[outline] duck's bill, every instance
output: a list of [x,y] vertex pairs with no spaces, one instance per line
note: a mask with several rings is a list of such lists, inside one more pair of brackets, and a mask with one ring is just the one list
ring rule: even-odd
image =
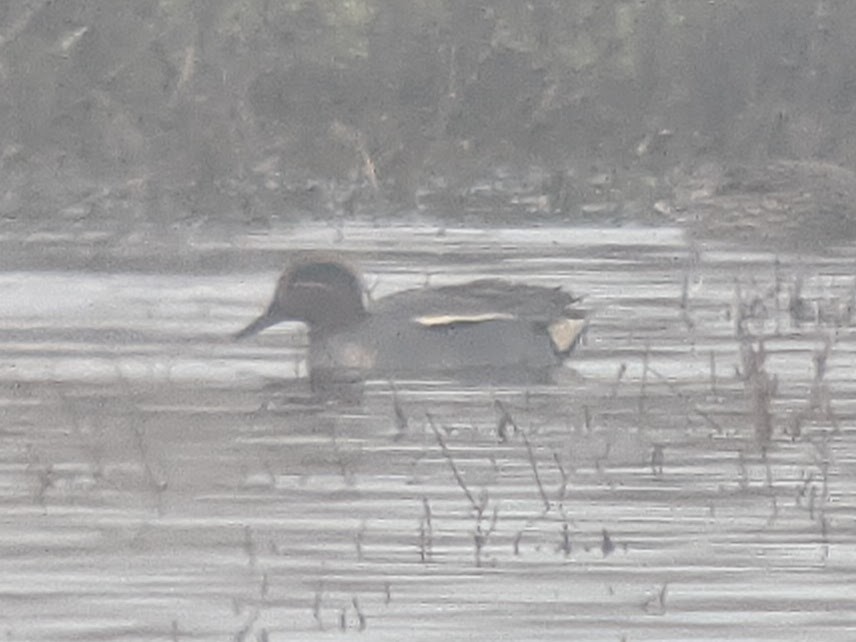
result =
[[263,330],[277,323],[277,320],[270,315],[266,313],[251,323],[233,336],[234,340],[240,340],[257,334]]

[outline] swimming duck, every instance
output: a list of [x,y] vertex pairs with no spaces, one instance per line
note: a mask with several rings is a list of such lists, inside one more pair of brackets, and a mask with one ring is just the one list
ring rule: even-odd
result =
[[573,306],[578,300],[562,289],[512,283],[501,279],[483,279],[457,285],[408,290],[379,299],[367,310],[361,281],[353,270],[337,260],[312,258],[295,261],[280,278],[272,301],[263,314],[234,336],[241,340],[283,321],[304,322],[309,330],[309,369],[312,380],[358,380],[370,375],[393,376],[402,374],[471,372],[489,379],[506,370],[547,370],[561,362],[575,346],[585,326],[585,312]]

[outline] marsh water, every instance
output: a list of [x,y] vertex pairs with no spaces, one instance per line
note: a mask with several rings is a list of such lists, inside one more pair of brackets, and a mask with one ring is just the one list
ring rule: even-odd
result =
[[[228,256],[221,264],[177,263],[67,271],[19,270],[0,273],[0,613],[4,640],[286,640],[347,635],[377,639],[562,639],[634,640],[803,639],[850,640],[856,635],[856,348],[851,320],[856,284],[856,252],[849,248],[799,256],[713,243],[690,245],[678,229],[450,229],[429,225],[389,227],[353,224],[337,228],[307,225],[273,233],[187,243],[183,254]],[[305,382],[305,331],[287,323],[239,344],[228,338],[264,309],[289,250],[335,249],[363,269],[371,296],[489,276],[567,288],[582,296],[592,319],[583,343],[548,384],[503,386],[451,380],[373,381],[349,398],[316,399]]]

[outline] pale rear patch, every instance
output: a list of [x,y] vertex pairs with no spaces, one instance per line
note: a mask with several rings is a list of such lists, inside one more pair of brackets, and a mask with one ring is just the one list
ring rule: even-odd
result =
[[586,325],[585,319],[562,318],[551,323],[548,327],[548,331],[554,350],[557,354],[566,354],[573,348],[576,342]]
[[491,313],[472,314],[440,315],[425,315],[414,318],[415,322],[426,327],[431,327],[449,325],[456,323],[477,323],[495,320],[512,320],[518,317],[512,314],[491,312]]

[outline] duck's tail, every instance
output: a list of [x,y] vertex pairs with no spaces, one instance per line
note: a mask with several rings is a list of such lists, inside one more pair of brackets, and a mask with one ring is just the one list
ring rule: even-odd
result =
[[573,349],[579,341],[587,326],[587,316],[585,311],[577,309],[568,309],[562,317],[551,322],[547,329],[550,337],[554,352],[558,355],[563,357],[568,355]]

